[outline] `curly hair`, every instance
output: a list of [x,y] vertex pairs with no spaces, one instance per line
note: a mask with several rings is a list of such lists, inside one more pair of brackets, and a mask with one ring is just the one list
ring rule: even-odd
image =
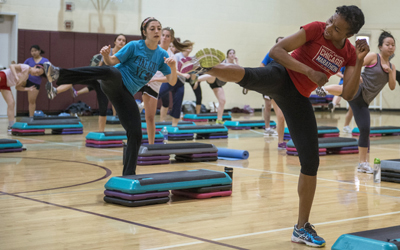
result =
[[350,34],[357,34],[364,24],[365,22],[364,15],[362,11],[358,7],[353,5],[347,6],[344,5],[336,8],[336,13],[345,19],[345,21],[349,24],[350,28]]

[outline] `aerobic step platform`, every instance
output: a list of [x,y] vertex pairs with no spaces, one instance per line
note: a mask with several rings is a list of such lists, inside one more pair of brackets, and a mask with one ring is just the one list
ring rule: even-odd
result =
[[396,250],[400,249],[400,226],[393,226],[395,227],[390,227],[359,232],[348,234],[344,234],[339,237],[334,244],[331,249],[334,250],[350,249],[353,250]]
[[[318,131],[318,137],[322,138],[331,137],[339,137],[340,131],[337,127],[329,126],[319,126],[317,127]],[[289,131],[290,130],[286,127],[284,130],[284,140],[290,140],[291,138]]]
[[26,150],[23,146],[21,142],[17,140],[7,139],[0,139],[0,153],[16,152],[20,152],[24,150]]
[[[394,126],[381,126],[377,127],[371,127],[370,130],[370,137],[375,137],[391,135],[391,136],[400,135],[400,127]],[[360,132],[358,127],[357,127],[352,130],[352,135],[355,136],[359,136]]]
[[[111,131],[109,132],[89,132],[86,137],[86,146],[89,147],[102,148],[119,147],[123,147],[124,145],[123,140],[127,140],[126,132],[124,131]],[[155,143],[162,143],[163,141],[163,135],[159,132],[157,132],[155,136]],[[142,132],[142,144],[144,144],[148,143],[148,136],[147,132]]]
[[[164,127],[170,127],[172,126],[172,122],[157,122],[155,123],[156,129],[157,131],[161,131]],[[197,125],[193,122],[187,121],[180,121],[182,122],[178,122],[178,126],[194,126]],[[147,128],[147,124],[146,122],[142,122],[141,124],[142,130],[146,130]]]
[[79,117],[69,116],[49,116],[45,117],[22,118],[20,122],[16,122],[12,127],[12,135],[45,135],[45,129],[52,129],[52,134],[83,134],[83,126],[80,121]]
[[[265,121],[263,120],[249,120],[245,121],[227,121],[223,124],[229,129],[238,130],[245,130],[261,128],[265,128]],[[275,128],[276,126],[276,122],[272,121],[270,121],[270,127]]]
[[[178,161],[215,161],[218,159],[217,156],[218,149],[212,144],[200,143],[176,143],[172,144],[164,144],[142,145],[139,150],[138,160],[137,165],[147,165],[166,164],[170,164],[169,158],[171,154],[175,154],[175,159]],[[125,159],[126,149],[124,146],[123,159]]]
[[161,173],[138,175],[118,177],[112,177],[105,185],[105,193],[104,201],[131,207],[162,203],[169,202],[169,191],[171,188],[176,195],[182,195],[188,197],[201,199],[222,196],[229,196],[232,192],[232,180],[229,175],[223,172],[201,169],[197,170],[193,170]]
[[[345,154],[358,153],[358,140],[354,138],[333,137],[329,137],[327,138],[318,138],[319,148],[319,154],[320,156],[328,154]],[[287,144],[287,154],[290,155],[298,155],[297,149],[296,148],[293,142],[293,140],[290,140]]]
[[328,103],[332,101],[334,96],[332,95],[326,95],[325,97],[321,97],[317,95],[313,94],[309,97],[310,102],[313,104],[323,104]]
[[120,121],[118,116],[107,116],[106,120],[106,124],[120,124]]
[[[203,122],[218,120],[217,119],[217,113],[201,113],[199,114],[185,114],[183,118],[183,121]],[[232,119],[230,111],[229,113],[223,113],[222,120],[230,120]]]
[[192,140],[195,133],[197,135],[196,139],[219,139],[228,137],[228,129],[223,125],[197,125],[195,126],[183,126],[171,127],[167,127],[168,133],[168,140]]
[[382,160],[381,163],[381,180],[383,181],[400,183],[400,159],[391,159],[389,160]]
[[129,194],[138,194],[152,192],[158,192],[170,190],[187,189],[205,187],[220,185],[232,185],[232,180],[227,173],[218,171],[203,169],[198,169],[196,170],[192,170],[160,173],[136,175],[117,177],[112,177],[105,185],[105,189],[113,191],[117,191]]

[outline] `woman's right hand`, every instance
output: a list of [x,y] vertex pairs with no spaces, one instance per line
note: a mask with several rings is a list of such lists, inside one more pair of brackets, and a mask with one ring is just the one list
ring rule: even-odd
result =
[[111,46],[109,44],[108,46],[104,46],[100,51],[100,55],[101,53],[103,57],[108,56],[110,54],[111,50]]
[[310,69],[309,73],[307,75],[308,78],[315,83],[320,87],[324,86],[328,81],[328,78],[324,73]]

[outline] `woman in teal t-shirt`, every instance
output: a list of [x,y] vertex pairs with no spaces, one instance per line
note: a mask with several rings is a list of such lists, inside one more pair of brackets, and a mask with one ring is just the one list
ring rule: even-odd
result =
[[133,95],[147,83],[157,71],[161,71],[166,77],[169,83],[173,86],[177,81],[176,61],[172,58],[168,58],[168,53],[158,45],[161,37],[162,31],[161,23],[153,17],[149,17],[144,20],[141,25],[141,30],[142,40],[130,42],[114,55],[110,56],[111,45],[103,47],[100,52],[103,56],[103,60],[109,67],[100,66],[98,67],[84,67],[69,69],[58,68],[49,63],[45,64],[46,75],[49,81],[46,85],[47,92],[50,99],[54,95],[53,90],[54,89],[51,82],[57,80],[57,85],[70,84],[71,82],[75,84],[85,84],[85,82],[92,80],[99,80],[102,89],[114,106],[118,114],[122,125],[127,133],[127,145],[125,161],[123,171],[123,175],[135,175],[138,153],[141,143],[142,137],[140,113]]

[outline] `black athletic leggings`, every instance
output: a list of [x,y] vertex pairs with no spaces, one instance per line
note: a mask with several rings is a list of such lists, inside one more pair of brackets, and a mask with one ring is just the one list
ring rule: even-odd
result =
[[202,92],[201,88],[200,83],[199,83],[197,88],[195,89],[193,89],[194,85],[191,85],[196,98],[196,105],[201,105],[202,103]]
[[360,134],[358,143],[359,147],[369,147],[370,125],[370,115],[369,106],[363,99],[361,87],[359,87],[359,89],[353,100],[349,101],[348,102],[353,111],[354,118],[357,125],[359,129]]
[[290,133],[292,139],[298,151],[301,167],[301,173],[311,176],[316,176],[319,164],[318,134],[316,120],[312,106],[308,98],[300,94],[285,69],[286,68],[274,61],[264,67],[254,68],[245,68],[245,76],[238,84],[244,88],[256,91],[264,95],[271,96],[281,109],[285,117]]
[[85,85],[87,85],[89,90],[90,91],[94,90],[96,93],[97,99],[99,106],[99,115],[102,116],[106,116],[107,114],[107,110],[109,101],[108,98],[102,90],[100,86],[100,84],[97,80],[93,80],[91,81],[85,82]]
[[113,67],[105,66],[90,67],[84,67],[68,69],[60,69],[59,79],[58,77],[57,85],[68,84],[81,84],[85,85],[85,82],[96,80],[99,80],[100,86],[111,102],[114,106],[119,116],[119,119],[127,134],[127,145],[125,162],[123,170],[123,175],[135,175],[138,153],[141,143],[142,138],[141,121],[140,114],[136,102],[134,98],[124,85],[120,71]]

